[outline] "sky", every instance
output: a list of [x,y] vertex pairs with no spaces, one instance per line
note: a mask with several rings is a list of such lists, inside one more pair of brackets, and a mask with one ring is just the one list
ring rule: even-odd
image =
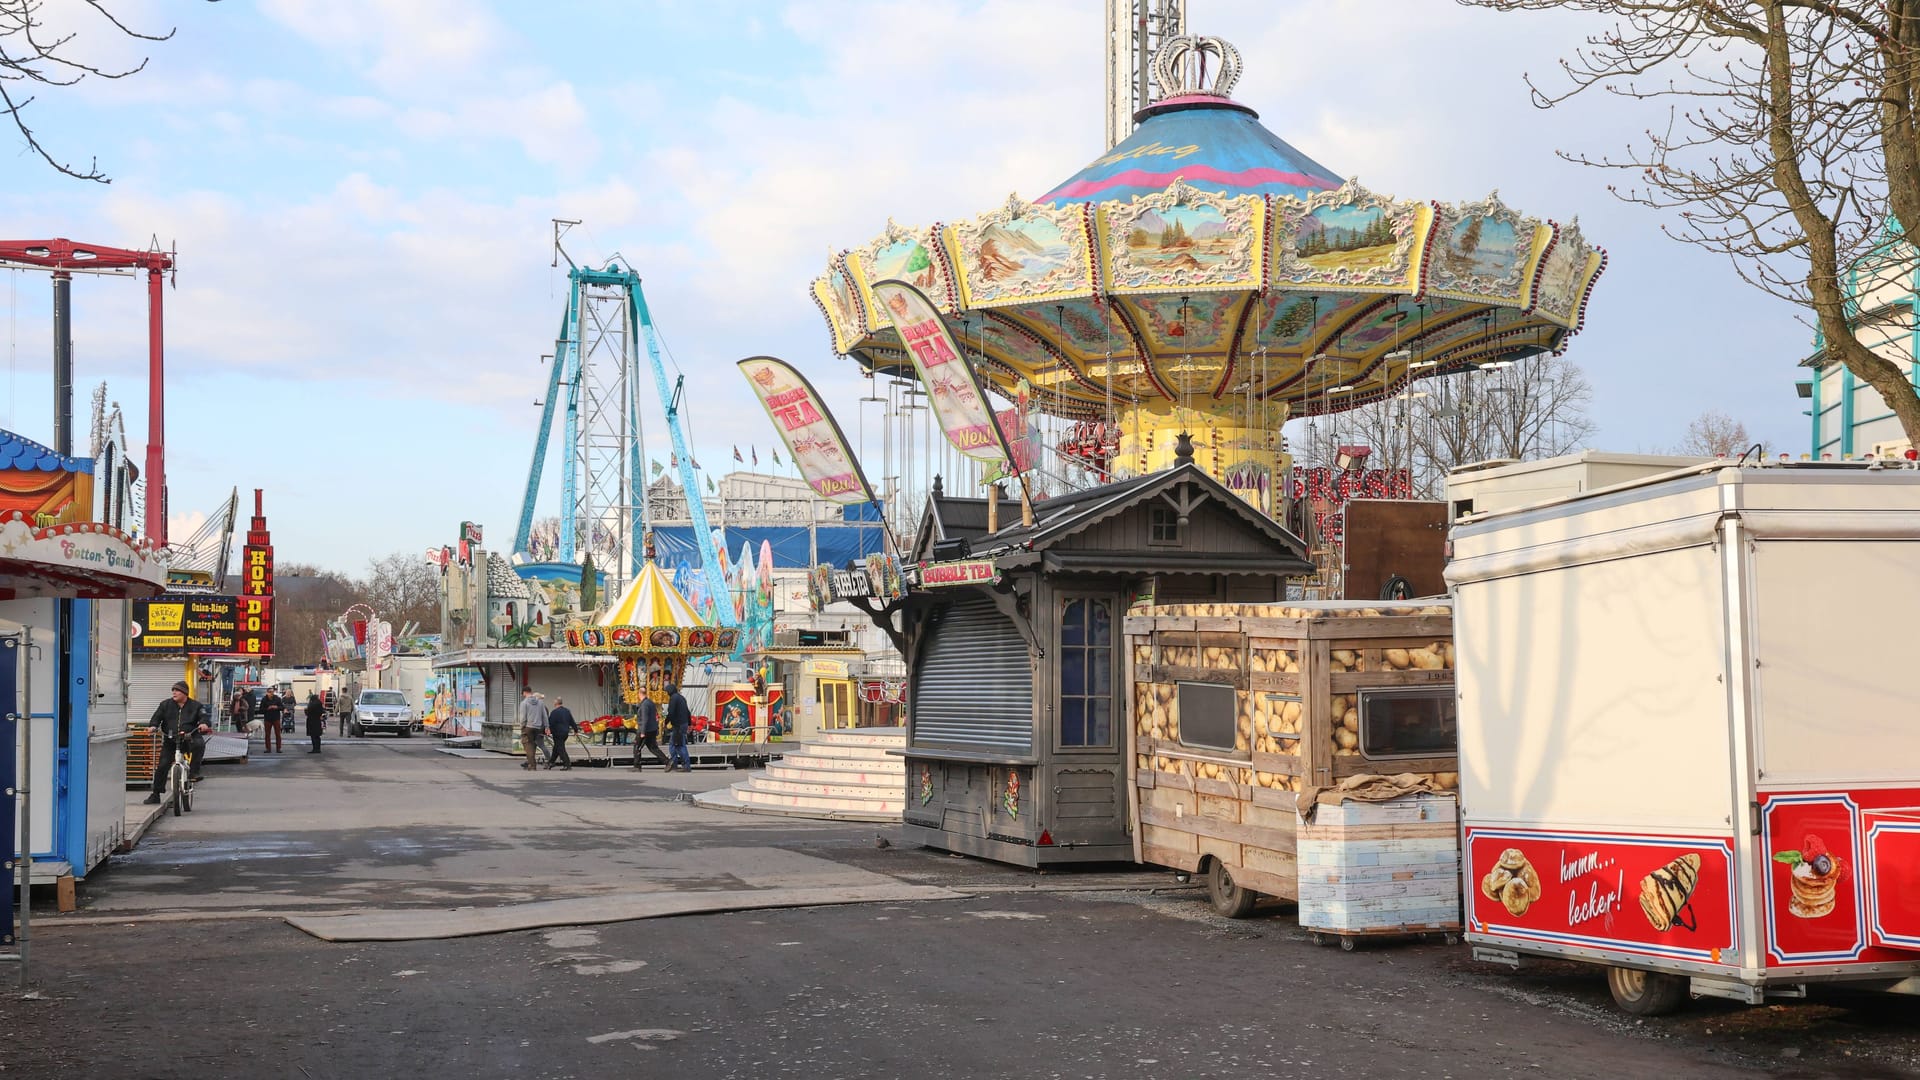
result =
[[[110,186],[63,177],[26,152],[16,132],[1,131],[0,230],[17,239],[59,237],[126,247],[178,247],[178,278],[167,294],[167,469],[175,534],[238,489],[262,488],[278,560],[361,574],[370,558],[453,543],[461,520],[481,522],[496,547],[517,521],[567,279],[552,263],[550,218],[580,219],[567,248],[583,264],[621,253],[639,271],[674,374],[684,375],[694,457],[718,473],[735,445],[767,452],[776,438],[733,363],[762,352],[795,362],[845,416],[861,392],[853,361],[837,357],[808,287],[831,253],[866,243],[886,227],[956,220],[1044,192],[1104,152],[1102,6],[1097,0],[701,0],[404,0],[113,0],[123,21],[175,37],[137,48],[94,23],[76,25],[79,55],[102,66],[150,58],[138,75],[44,92],[27,117],[56,158],[98,162]],[[1807,431],[1793,383],[1812,336],[1794,308],[1744,286],[1725,259],[1666,239],[1660,216],[1610,196],[1610,176],[1563,161],[1555,151],[1617,152],[1657,119],[1632,103],[1597,97],[1545,112],[1530,104],[1524,73],[1547,80],[1593,23],[1565,14],[1497,14],[1438,0],[1191,0],[1189,28],[1235,42],[1246,64],[1235,94],[1281,137],[1341,175],[1399,197],[1465,202],[1494,191],[1524,213],[1579,223],[1610,260],[1569,356],[1593,382],[1594,448],[1634,452],[1671,447],[1704,409],[1725,411],[1766,442],[1798,450]],[[77,416],[100,380],[124,409],[136,454],[146,446],[145,287],[126,279],[80,277],[74,287]],[[0,272],[0,426],[48,442],[52,431],[50,284],[43,273]],[[648,454],[666,461],[666,433],[649,388]],[[549,480],[542,513],[560,501]]]

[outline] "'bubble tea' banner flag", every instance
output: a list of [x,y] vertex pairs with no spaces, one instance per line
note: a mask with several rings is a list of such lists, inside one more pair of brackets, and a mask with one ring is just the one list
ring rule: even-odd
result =
[[756,356],[738,363],[792,455],[792,459],[817,496],[842,504],[875,503],[875,496],[836,422],[809,382],[789,364],[771,356]]
[[933,305],[921,291],[905,282],[890,280],[874,284],[873,291],[888,313],[927,390],[931,408],[947,440],[966,457],[990,464],[1008,463],[1011,455],[975,374],[962,356],[952,336]]

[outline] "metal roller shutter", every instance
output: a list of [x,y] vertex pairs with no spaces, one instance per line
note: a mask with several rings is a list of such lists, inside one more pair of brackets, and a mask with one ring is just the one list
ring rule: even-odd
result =
[[937,616],[914,672],[909,704],[913,744],[988,748],[1026,753],[1032,748],[1033,712],[1032,666],[1029,651],[1014,624],[985,597],[977,594],[959,598]]
[[129,661],[126,714],[131,723],[145,724],[162,702],[168,700],[172,684],[182,678],[185,671],[185,662],[181,660],[165,660],[134,658]]

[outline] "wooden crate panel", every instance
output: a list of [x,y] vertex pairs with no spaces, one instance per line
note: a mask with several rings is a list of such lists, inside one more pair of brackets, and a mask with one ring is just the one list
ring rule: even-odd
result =
[[1450,796],[1426,795],[1380,803],[1356,802],[1315,807],[1315,820],[1302,826],[1298,847],[1301,925],[1333,932],[1390,932],[1459,927],[1460,919],[1460,855],[1454,825],[1457,809]]

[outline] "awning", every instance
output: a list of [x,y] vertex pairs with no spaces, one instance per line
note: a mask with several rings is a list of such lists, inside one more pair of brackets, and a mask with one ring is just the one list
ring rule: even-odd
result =
[[102,599],[154,596],[163,593],[167,569],[150,546],[106,525],[89,521],[35,528],[16,512],[0,524],[0,599],[47,597]]

